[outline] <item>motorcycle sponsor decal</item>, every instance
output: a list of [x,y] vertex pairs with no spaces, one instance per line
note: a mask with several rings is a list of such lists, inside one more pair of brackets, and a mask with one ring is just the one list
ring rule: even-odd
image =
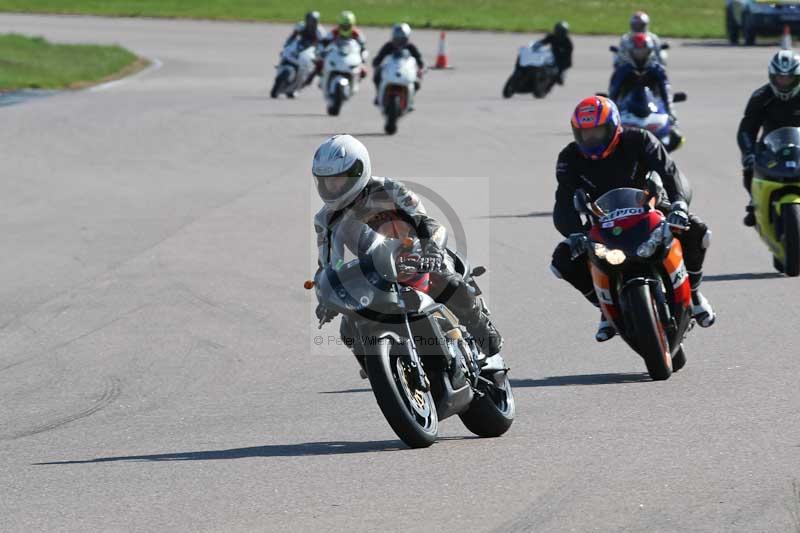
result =
[[599,285],[594,285],[596,293],[601,304],[612,305],[614,304],[611,294],[610,290],[597,286]]
[[644,213],[645,211],[643,207],[636,208],[623,208],[617,209],[601,217],[600,222],[607,222]]
[[688,273],[686,269],[683,261],[681,261],[675,270],[669,273],[670,279],[674,288],[676,289],[685,282],[688,277]]
[[603,222],[601,227],[604,229],[614,228],[614,221],[609,221],[607,222]]

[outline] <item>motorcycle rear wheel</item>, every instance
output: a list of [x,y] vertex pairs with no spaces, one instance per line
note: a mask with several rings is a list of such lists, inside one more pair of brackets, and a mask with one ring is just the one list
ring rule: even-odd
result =
[[506,372],[502,372],[502,376],[496,379],[501,383],[493,385],[480,381],[479,388],[484,395],[474,399],[467,410],[459,415],[466,428],[473,433],[481,437],[498,437],[506,433],[513,423],[515,415],[515,403],[512,388]]
[[643,285],[631,286],[626,289],[623,296],[626,300],[625,307],[633,327],[633,337],[639,353],[644,359],[650,377],[654,380],[667,380],[671,375],[673,370],[668,341],[666,334],[658,316],[655,299],[651,293],[650,285]]
[[379,353],[365,357],[366,368],[375,398],[385,418],[398,437],[411,448],[423,448],[431,446],[438,436],[438,417],[435,404],[430,391],[424,392],[414,389],[412,380],[405,366],[402,355],[403,346],[392,343],[388,346],[382,346]]
[[783,206],[782,215],[784,234],[784,250],[785,254],[784,263],[784,272],[787,276],[792,277],[800,276],[800,204],[791,204]]

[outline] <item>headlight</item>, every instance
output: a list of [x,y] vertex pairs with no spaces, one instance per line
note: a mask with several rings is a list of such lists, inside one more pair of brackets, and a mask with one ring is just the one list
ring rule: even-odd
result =
[[594,246],[594,252],[595,256],[601,259],[605,259],[607,252],[608,254],[608,250],[603,244],[599,243],[594,243],[593,248]]
[[600,243],[593,243],[594,255],[601,259],[605,259],[610,265],[618,265],[624,262],[626,258],[626,256],[622,250],[614,249],[610,250],[604,245]]
[[610,264],[615,266],[623,263],[626,259],[626,254],[621,250],[615,249],[607,252],[605,256],[606,261]]
[[664,229],[665,224],[661,224],[657,228],[653,230],[647,241],[646,241],[638,247],[636,252],[638,257],[644,258],[648,258],[652,256],[663,241],[665,236]]

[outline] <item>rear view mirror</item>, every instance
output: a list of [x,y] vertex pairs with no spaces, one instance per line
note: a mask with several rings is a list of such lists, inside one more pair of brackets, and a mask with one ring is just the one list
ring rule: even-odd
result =
[[686,101],[687,99],[687,94],[683,92],[676,92],[673,96],[673,102],[677,103]]
[[575,193],[573,197],[573,204],[576,211],[580,213],[586,213],[590,210],[588,206],[590,199],[588,194],[582,189],[578,189]]
[[664,50],[666,50],[670,48],[670,45],[667,43],[662,43],[661,45],[661,49]]
[[609,46],[609,51],[611,51],[613,53],[617,53],[619,52],[619,48],[617,46],[611,45],[613,46]]

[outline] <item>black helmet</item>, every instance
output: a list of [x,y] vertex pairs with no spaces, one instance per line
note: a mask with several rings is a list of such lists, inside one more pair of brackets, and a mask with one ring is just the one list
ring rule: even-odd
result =
[[554,25],[553,32],[555,36],[562,37],[566,37],[569,32],[569,24],[565,21],[559,21]]
[[320,18],[320,13],[316,11],[311,11],[305,14],[305,28],[311,30],[315,32],[319,24]]

